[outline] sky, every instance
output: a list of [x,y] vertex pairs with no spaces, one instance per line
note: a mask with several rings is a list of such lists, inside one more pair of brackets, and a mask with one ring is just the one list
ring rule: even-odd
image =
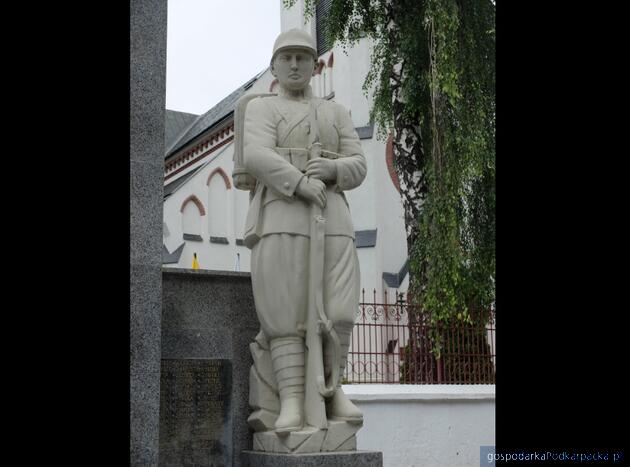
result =
[[267,67],[271,56],[273,44],[280,31],[280,0],[168,0],[167,51],[166,108],[199,115],[206,112],[221,100]]

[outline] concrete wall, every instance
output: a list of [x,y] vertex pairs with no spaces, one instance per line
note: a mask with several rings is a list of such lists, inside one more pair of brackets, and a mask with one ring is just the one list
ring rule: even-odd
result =
[[343,386],[344,391],[364,413],[364,427],[357,433],[357,448],[361,450],[383,451],[383,467],[462,467],[479,465],[480,446],[495,445],[495,385],[380,385],[353,385]]

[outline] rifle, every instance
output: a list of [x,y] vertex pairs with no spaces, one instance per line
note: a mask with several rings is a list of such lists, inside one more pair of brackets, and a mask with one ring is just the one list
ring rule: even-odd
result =
[[[307,355],[305,382],[305,420],[307,424],[319,428],[327,428],[327,422],[324,398],[332,396],[339,381],[338,362],[340,354],[340,346],[339,339],[332,322],[326,316],[323,305],[323,290],[325,233],[326,221],[322,214],[322,209],[314,202],[311,207],[309,266],[308,313],[307,317],[305,342]],[[328,339],[332,344],[331,381],[326,385],[323,361],[323,338],[322,334],[326,334]],[[311,145],[310,159],[322,156],[321,142],[316,141]]]

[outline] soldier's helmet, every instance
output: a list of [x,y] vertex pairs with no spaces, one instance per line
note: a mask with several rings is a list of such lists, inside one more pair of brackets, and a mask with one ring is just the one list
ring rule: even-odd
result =
[[299,29],[294,28],[280,34],[277,38],[274,44],[271,61],[272,63],[278,52],[284,49],[291,48],[298,48],[306,50],[311,53],[315,60],[317,59],[317,47],[311,35]]

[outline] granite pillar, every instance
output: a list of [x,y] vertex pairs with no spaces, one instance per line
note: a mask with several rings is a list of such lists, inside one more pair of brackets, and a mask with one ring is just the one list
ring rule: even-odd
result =
[[166,50],[167,0],[131,0],[130,7],[130,238],[130,466],[156,466],[158,462],[160,358],[162,213],[164,147],[164,129]]

